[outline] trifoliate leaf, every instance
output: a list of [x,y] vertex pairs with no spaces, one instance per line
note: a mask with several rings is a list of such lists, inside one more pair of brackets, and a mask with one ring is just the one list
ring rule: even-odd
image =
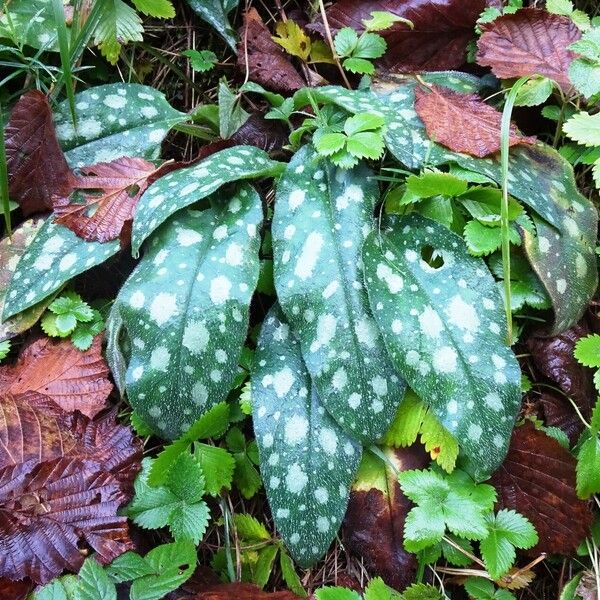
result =
[[366,32],[359,37],[355,48],[352,53],[352,58],[371,59],[381,58],[387,49],[387,44],[384,38],[380,35],[373,33]]
[[188,57],[190,61],[190,65],[194,71],[201,72],[207,72],[214,68],[217,62],[217,57],[215,53],[209,50],[200,50],[190,49],[182,52],[182,55]]
[[383,127],[385,123],[384,118],[379,115],[367,112],[363,112],[348,118],[344,123],[344,132],[350,137],[357,133],[379,129]]
[[384,147],[384,143],[383,138],[380,132],[365,131],[354,134],[347,139],[346,148],[351,155],[359,159],[365,158],[368,159],[375,159],[380,158],[383,153]]
[[194,455],[200,464],[205,481],[206,493],[216,497],[225,489],[230,491],[233,478],[235,466],[235,459],[228,451],[223,448],[200,443],[195,444]]
[[600,368],[600,335],[596,334],[592,334],[581,338],[577,341],[574,352],[575,358],[582,364],[587,367]]
[[330,156],[341,150],[345,147],[348,137],[343,133],[326,133],[316,138],[313,143],[319,154],[326,156]]
[[512,510],[502,509],[495,515],[486,515],[486,522],[489,533],[480,543],[480,550],[487,569],[493,579],[498,579],[508,571],[514,562],[515,558],[515,548],[526,549],[533,547],[538,541],[538,536],[533,525],[522,515]]
[[406,181],[406,189],[412,194],[420,198],[427,198],[440,195],[441,196],[452,197],[460,195],[467,191],[468,187],[468,182],[449,173],[437,171],[426,171],[419,175],[410,175]]
[[132,41],[143,41],[143,31],[142,21],[134,9],[121,0],[109,0],[105,5],[105,10],[94,31],[94,43],[99,46],[101,53],[114,66],[118,61],[122,44]]

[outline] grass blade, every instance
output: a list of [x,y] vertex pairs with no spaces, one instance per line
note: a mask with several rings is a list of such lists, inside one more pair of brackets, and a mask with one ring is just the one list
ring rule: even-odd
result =
[[69,44],[68,33],[65,19],[64,8],[62,0],[52,0],[53,11],[57,34],[62,70],[62,76],[66,85],[66,93],[68,98],[73,124],[76,128],[75,98],[73,82],[71,55],[69,49]]
[[4,113],[2,105],[0,103],[0,192],[2,208],[6,229],[9,236],[11,233],[11,220],[9,196],[8,175],[5,146],[5,130]]

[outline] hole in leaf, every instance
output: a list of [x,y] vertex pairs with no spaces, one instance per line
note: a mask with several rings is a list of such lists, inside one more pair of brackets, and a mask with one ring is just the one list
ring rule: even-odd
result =
[[431,246],[429,245],[424,245],[421,250],[421,256],[422,260],[428,264],[431,268],[436,269],[440,269],[444,264],[444,259],[441,253],[440,253]]

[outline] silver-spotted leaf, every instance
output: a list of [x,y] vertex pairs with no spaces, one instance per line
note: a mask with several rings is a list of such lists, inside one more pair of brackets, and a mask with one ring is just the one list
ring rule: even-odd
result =
[[54,119],[57,136],[70,167],[85,166],[101,162],[108,162],[123,156],[143,157],[149,159],[158,158],[162,141],[173,126],[187,119],[187,115],[178,111],[171,107],[162,93],[150,87],[137,84],[118,83],[99,86],[77,93],[75,97],[76,129],[73,125],[69,104],[67,99],[59,105],[55,113]]
[[[482,259],[470,256],[463,240],[439,223],[414,214],[399,220],[390,218],[388,229],[368,235],[363,248],[365,280],[373,313],[394,363],[410,385],[430,406],[442,423],[458,440],[471,472],[477,479],[485,478],[501,463],[507,450],[513,425],[520,406],[520,369],[514,354],[505,344],[506,326],[502,299],[493,278]],[[428,253],[433,253],[434,261],[429,260]]]
[[47,51],[58,51],[58,44],[52,0],[13,0],[4,7],[4,11],[0,16],[0,37],[11,39],[18,45],[26,45],[30,47]]
[[261,199],[252,187],[244,183],[235,194],[213,196],[212,207],[202,211],[182,210],[159,229],[153,237],[142,260],[120,291],[108,321],[108,359],[121,392],[125,391],[137,414],[163,438],[177,438],[209,407],[225,399],[237,372],[239,357],[247,334],[249,305],[259,274],[258,252],[260,243],[258,231],[262,221]]
[[202,19],[213,27],[223,38],[235,53],[237,50],[236,46],[237,38],[236,33],[231,25],[228,14],[236,8],[238,4],[238,0],[187,0],[189,5]]
[[274,264],[274,279],[279,301],[293,332],[299,339],[304,359],[324,406],[345,430],[362,440],[372,442],[380,438],[387,429],[404,394],[404,384],[394,369],[372,316],[364,287],[360,253],[363,241],[373,227],[373,211],[378,198],[378,185],[371,171],[363,164],[351,170],[337,169],[307,145],[293,157],[278,186],[272,227]]
[[285,165],[270,159],[266,152],[251,146],[236,146],[216,153],[195,165],[174,171],[161,178],[148,188],[138,203],[133,225],[132,240],[132,253],[137,254],[143,241],[163,222],[176,211],[208,196],[224,185],[239,180],[279,175]]
[[266,317],[260,335],[251,378],[254,429],[259,450],[261,472],[275,524],[295,560],[304,567],[309,566],[322,557],[335,537],[345,514],[350,488],[361,457],[361,446],[343,431],[332,418],[321,403],[302,358],[299,344],[285,322],[280,308],[276,305]]
[[52,223],[52,219],[47,219],[37,233],[18,263],[13,274],[6,294],[2,318],[6,319],[31,307],[61,288],[66,282],[81,273],[105,261],[119,251],[119,240],[106,243],[89,242],[81,238],[64,226]]

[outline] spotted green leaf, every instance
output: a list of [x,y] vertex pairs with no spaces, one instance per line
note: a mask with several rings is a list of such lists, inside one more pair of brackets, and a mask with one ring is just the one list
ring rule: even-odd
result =
[[250,179],[278,175],[284,167],[283,163],[272,161],[264,151],[251,146],[236,146],[214,154],[196,165],[174,171],[161,178],[148,188],[138,203],[133,225],[132,248],[134,255],[138,252],[143,241],[163,222],[176,211],[208,196],[224,185],[239,180]]
[[99,86],[81,92],[75,96],[75,111],[77,119],[77,129],[73,125],[69,105],[66,100],[59,105],[54,115],[57,136],[70,166],[75,167],[110,161],[123,156],[132,156],[153,159],[158,158],[162,141],[173,126],[187,119],[186,115],[172,108],[162,93],[148,86],[118,83]]
[[189,5],[202,19],[213,27],[223,38],[234,52],[237,52],[237,35],[231,24],[228,16],[238,4],[238,0],[187,0]]
[[[182,211],[157,231],[142,260],[120,291],[110,315],[108,327],[109,346],[108,357],[118,386],[124,391],[137,414],[163,438],[177,438],[208,408],[225,399],[237,372],[239,358],[247,332],[249,303],[257,282],[259,270],[258,252],[260,241],[257,230],[262,221],[262,208],[259,195],[245,183],[231,196],[222,195],[213,197],[212,208],[202,211]],[[124,335],[129,341],[129,348],[118,343]]]
[[326,159],[321,158],[307,145],[293,157],[278,186],[272,227],[274,263],[274,279],[279,301],[292,330],[300,342],[304,359],[324,405],[344,429],[360,439],[371,442],[381,437],[391,422],[404,391],[404,385],[394,370],[369,309],[367,295],[362,284],[360,250],[364,239],[373,226],[373,211],[378,199],[378,186],[369,169],[362,165],[350,170],[338,170]]
[[106,243],[89,242],[79,237],[69,229],[61,225],[54,224],[51,219],[47,219],[37,233],[18,263],[16,267],[6,293],[2,318],[6,319],[37,304],[58,290],[69,280],[81,273],[105,261],[119,251],[119,240]]
[[259,449],[261,471],[273,517],[277,528],[295,560],[302,566],[310,566],[326,552],[336,535],[346,510],[350,486],[360,461],[361,447],[339,427],[322,405],[302,358],[299,344],[284,321],[281,310],[276,306],[267,315],[261,331],[251,377],[254,429]]
[[23,44],[38,49],[43,49],[47,51],[58,51],[58,44],[52,4],[52,0],[12,0],[5,8],[0,18],[0,37],[10,39],[19,45]]
[[[506,331],[501,295],[483,260],[469,255],[462,239],[435,221],[413,214],[401,220],[389,219],[390,227],[381,232],[372,232],[365,241],[363,252],[366,285],[372,310],[393,361],[408,383],[432,409],[443,425],[458,441],[474,477],[487,477],[501,462],[507,450],[510,436],[520,404],[520,369],[513,352],[503,344]],[[426,262],[421,255],[434,251],[435,261]]]

